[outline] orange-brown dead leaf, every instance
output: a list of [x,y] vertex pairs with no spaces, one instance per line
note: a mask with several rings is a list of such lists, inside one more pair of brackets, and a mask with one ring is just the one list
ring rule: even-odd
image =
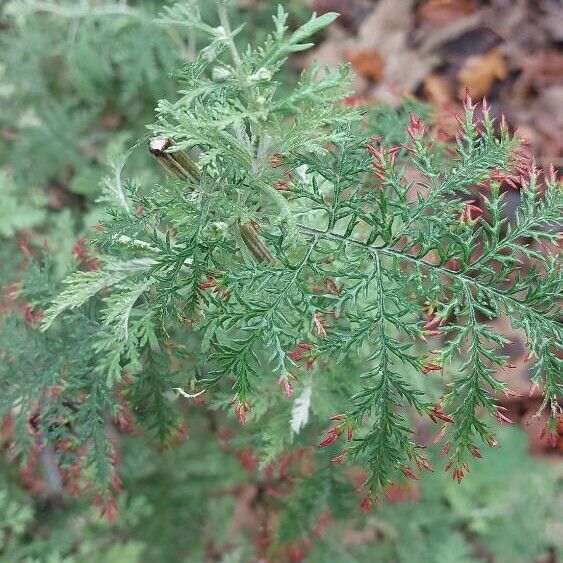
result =
[[490,92],[495,80],[505,80],[508,74],[506,62],[501,52],[495,48],[483,55],[472,56],[467,59],[463,67],[459,72],[457,76],[459,84],[458,97],[463,98],[467,88],[474,98],[481,98]]
[[428,0],[422,4],[418,10],[418,16],[423,22],[435,25],[446,25],[462,17],[472,14],[477,10],[478,6],[476,0]]
[[384,59],[378,51],[373,49],[365,50],[360,49],[358,50],[350,50],[345,54],[352,64],[355,71],[362,76],[374,82],[379,82],[382,77],[385,64]]

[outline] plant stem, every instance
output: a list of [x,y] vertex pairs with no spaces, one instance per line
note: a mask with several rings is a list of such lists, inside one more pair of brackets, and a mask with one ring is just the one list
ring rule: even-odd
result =
[[196,163],[190,158],[188,154],[184,151],[169,152],[169,150],[174,144],[172,140],[168,138],[165,139],[156,138],[149,140],[149,149],[151,153],[163,168],[169,173],[179,178],[186,180],[192,179],[199,183],[201,175]]
[[223,28],[234,63],[237,70],[241,68],[242,62],[238,50],[236,46],[230,25],[226,7],[224,0],[217,0],[217,9],[221,25]]
[[69,18],[76,18],[104,16],[131,16],[141,20],[152,21],[146,16],[142,12],[127,5],[117,4],[111,4],[96,6],[85,8],[77,8],[62,6],[58,6],[52,3],[38,1],[29,3],[25,6],[36,11],[51,13],[60,17]]
[[256,261],[260,263],[267,262],[274,264],[275,260],[272,254],[261,239],[257,231],[250,222],[242,225],[238,222],[238,227],[242,240]]

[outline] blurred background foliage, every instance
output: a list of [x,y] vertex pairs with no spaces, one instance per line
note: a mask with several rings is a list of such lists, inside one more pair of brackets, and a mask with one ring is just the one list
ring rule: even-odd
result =
[[[561,459],[532,444],[540,458],[530,455],[530,435],[517,427],[503,430],[502,445],[475,464],[468,479],[458,486],[443,472],[427,476],[420,482],[397,484],[371,514],[360,513],[354,472],[329,470],[311,449],[298,449],[293,460],[284,458],[260,470],[251,447],[224,416],[196,408],[190,410],[189,439],[162,452],[143,437],[124,432],[120,439],[120,474],[125,484],[116,522],[106,523],[89,499],[49,493],[46,460],[21,470],[12,463],[11,430],[7,422],[0,431],[0,561],[33,562],[252,561],[268,547],[279,561],[344,562],[377,561],[458,563],[475,561],[552,563],[563,559],[563,496]],[[25,307],[13,298],[16,285],[35,258],[48,255],[58,279],[74,264],[73,247],[100,220],[103,177],[120,168],[120,156],[145,136],[157,99],[176,96],[174,69],[193,57],[198,43],[183,29],[154,22],[165,2],[154,0],[124,2],[11,0],[0,2],[0,252],[1,318],[10,313],[25,316]],[[427,106],[409,98],[398,103],[387,96],[369,95],[369,87],[380,80],[378,57],[357,46],[350,51],[338,44],[343,35],[362,37],[358,21],[389,2],[387,1],[314,2],[316,8],[343,10],[342,26],[325,37],[316,55],[330,63],[330,52],[339,49],[337,59],[351,60],[360,78],[359,90],[378,102],[369,111],[373,132],[392,144],[401,140],[409,108],[433,120],[443,119],[436,80],[415,86],[410,94],[426,94]],[[245,22],[246,40],[263,37],[276,1],[239,0],[234,23]],[[127,160],[127,172],[150,184],[160,174],[141,146]],[[306,18],[313,4],[302,0],[283,2],[295,23]],[[438,1],[405,3],[431,21],[441,14]],[[474,1],[449,1],[465,17],[472,17]],[[32,346],[39,359],[51,352],[43,339]],[[14,336],[15,327],[1,320],[5,340]],[[272,527],[278,529],[277,545],[269,545]],[[272,437],[272,460],[277,457],[276,437]],[[293,60],[295,70],[308,60]],[[211,2],[203,3],[213,19]]]
[[[444,473],[429,474],[419,483],[397,485],[385,501],[367,516],[360,512],[352,481],[346,476],[330,476],[329,469],[320,467],[299,482],[300,494],[271,500],[272,510],[286,509],[279,526],[281,545],[292,544],[293,550],[278,550],[279,561],[304,560],[314,562],[338,561],[349,562],[386,561],[425,563],[436,560],[452,563],[487,561],[527,563],[533,561],[558,561],[563,554],[560,517],[561,505],[558,475],[549,464],[529,456],[526,435],[519,429],[506,429],[499,434],[504,446],[493,452],[473,468],[470,476],[460,486]],[[135,563],[142,561],[254,561],[256,556],[255,536],[260,535],[261,517],[253,503],[257,486],[266,487],[267,479],[257,471],[245,469],[239,459],[210,440],[197,438],[197,431],[206,432],[206,422],[200,418],[193,427],[194,437],[180,447],[158,453],[134,437],[124,441],[121,471],[126,492],[120,499],[120,517],[109,525],[84,499],[47,504],[23,489],[4,466],[0,499],[0,549],[4,561],[95,562]],[[332,520],[322,518],[328,506],[332,508]]]

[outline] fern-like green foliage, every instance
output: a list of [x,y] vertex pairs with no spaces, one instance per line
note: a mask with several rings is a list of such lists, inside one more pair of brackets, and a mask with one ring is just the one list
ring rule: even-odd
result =
[[[64,355],[62,404],[66,395],[81,403],[67,413],[92,435],[105,410],[116,415],[115,391],[125,394],[126,404],[163,439],[173,430],[173,388],[189,399],[206,393],[215,407],[232,406],[237,417],[254,435],[266,464],[292,443],[317,443],[319,431],[331,416],[334,422],[321,444],[336,461],[355,459],[367,467],[365,508],[396,476],[431,468],[411,429],[419,415],[441,424],[440,434],[454,478],[461,480],[482,442],[496,444],[490,419],[507,420],[495,397],[508,390],[496,374],[507,365],[503,350],[506,340],[490,322],[504,316],[526,332],[536,367],[534,382],[545,391],[545,406],[558,415],[557,397],[561,394],[560,264],[553,248],[562,211],[561,185],[553,174],[542,175],[528,162],[503,123],[496,127],[485,106],[480,120],[468,98],[456,143],[445,147],[435,142],[422,122],[412,114],[404,143],[387,147],[372,135],[361,112],[346,105],[348,69],[309,69],[290,93],[282,90],[276,78],[288,55],[311,47],[311,38],[336,19],[335,13],[316,17],[290,33],[282,6],[274,18],[274,29],[262,45],[241,48],[229,23],[226,2],[218,1],[219,26],[208,25],[186,2],[163,12],[162,21],[184,24],[209,38],[209,46],[178,74],[182,84],[178,100],[161,100],[151,132],[169,146],[156,160],[190,164],[149,191],[117,179],[106,195],[115,197],[107,220],[93,239],[101,254],[101,269],[72,274],[46,311],[41,327],[57,338],[57,331],[76,329],[76,351]],[[521,200],[514,219],[506,218],[503,186],[521,172]],[[442,390],[438,399],[428,385],[433,379]],[[7,383],[16,401],[19,383]]]
[[[2,64],[0,68],[0,123],[3,133],[0,143],[0,167],[8,172],[14,187],[8,194],[19,209],[0,231],[1,237],[7,237],[8,224],[20,232],[32,226],[43,232],[64,228],[56,214],[47,214],[47,210],[66,208],[77,222],[69,229],[76,232],[84,228],[83,220],[90,225],[94,222],[79,214],[91,207],[99,192],[99,181],[104,173],[104,164],[108,154],[122,149],[125,140],[139,137],[153,110],[155,98],[173,94],[175,88],[172,81],[162,80],[185,56],[181,34],[156,22],[154,17],[162,2],[145,2],[134,8],[123,3],[73,2],[46,2],[31,0],[13,0],[1,3],[0,10]],[[56,240],[49,240],[51,252],[68,252],[68,247],[55,245]],[[3,206],[8,214],[11,206],[3,201]],[[7,198],[6,191],[2,185],[2,197]],[[43,240],[32,241],[40,247]]]
[[[559,514],[553,500],[559,493],[556,468],[528,456],[526,435],[518,428],[504,428],[498,435],[503,444],[475,466],[472,476],[460,487],[440,471],[426,477],[420,484],[411,482],[394,487],[376,513],[359,517],[355,497],[350,494],[350,479],[333,467],[320,450],[315,457],[315,471],[295,476],[293,463],[289,468],[294,486],[284,497],[265,495],[271,511],[280,510],[277,538],[270,548],[271,560],[288,560],[291,553],[305,553],[309,562],[337,561],[368,562],[375,560],[424,563],[438,556],[451,563],[482,561],[481,552],[494,561],[530,562],[549,552],[560,558],[563,546],[557,527]],[[65,510],[37,511],[28,495],[0,479],[0,555],[7,561],[82,561],[101,560],[122,563],[141,563],[146,560],[203,561],[217,551],[236,560],[256,560],[257,547],[232,531],[232,514],[238,488],[251,489],[257,483],[277,485],[278,475],[266,479],[262,473],[245,471],[232,453],[219,449],[212,440],[188,440],[179,448],[156,452],[138,439],[124,440],[122,467],[127,493],[119,498],[121,517],[110,525],[89,509],[83,497],[66,501]],[[204,408],[191,412],[191,432],[205,432],[208,426]],[[34,517],[41,520],[42,535],[28,533]],[[253,537],[260,537],[260,526],[252,528]]]
[[[55,1],[9,0],[0,4],[0,52],[0,129],[0,244],[2,249],[0,279],[2,285],[18,277],[23,257],[18,250],[22,240],[31,253],[46,247],[56,263],[57,277],[65,276],[72,261],[70,251],[74,243],[98,221],[102,208],[95,205],[108,154],[124,153],[124,145],[143,134],[145,123],[151,119],[156,98],[173,95],[176,89],[174,81],[161,79],[188,56],[182,32],[155,22],[155,16],[163,3],[150,0],[140,3]],[[129,165],[139,173],[152,172],[143,159],[129,159]]]
[[45,219],[44,200],[43,194],[39,192],[26,194],[27,198],[22,198],[18,192],[15,182],[5,173],[0,173],[0,236],[8,238],[13,236],[19,229],[28,229],[42,223]]

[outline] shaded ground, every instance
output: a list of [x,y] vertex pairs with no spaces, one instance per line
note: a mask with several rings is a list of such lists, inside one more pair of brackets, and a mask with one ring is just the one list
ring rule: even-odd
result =
[[358,93],[371,99],[395,102],[403,95],[415,95],[432,103],[440,112],[441,119],[448,120],[452,110],[457,110],[467,87],[475,100],[486,96],[495,115],[505,114],[507,118],[531,143],[541,166],[553,162],[560,167],[563,163],[563,27],[563,4],[556,0],[311,0],[312,7],[320,12],[335,10],[342,14],[339,24],[330,29],[325,41],[311,56],[329,64],[351,61],[358,76],[355,85]]

